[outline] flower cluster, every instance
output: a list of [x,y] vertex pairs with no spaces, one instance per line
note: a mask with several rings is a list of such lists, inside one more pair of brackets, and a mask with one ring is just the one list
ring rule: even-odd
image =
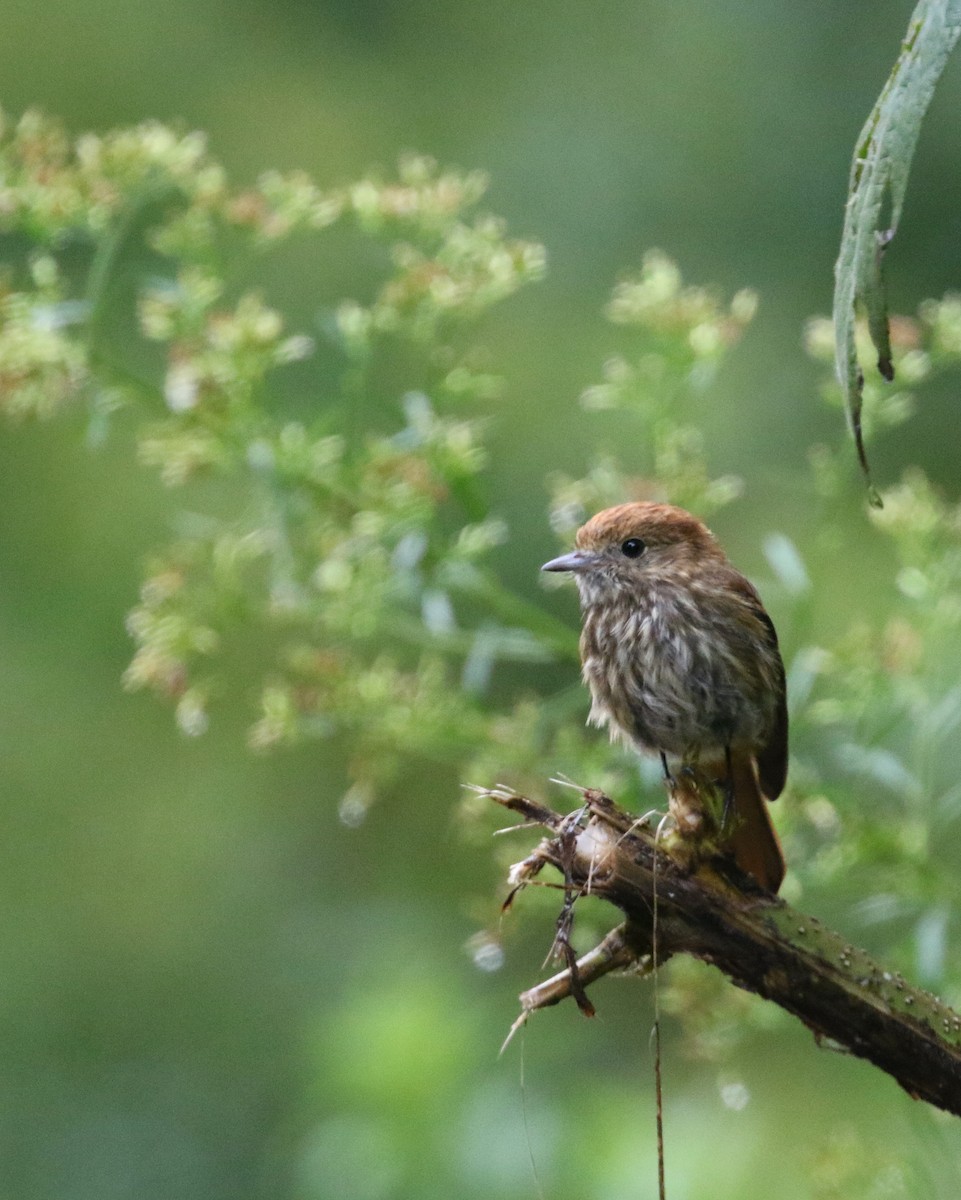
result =
[[[0,134],[0,232],[17,233],[31,247],[0,292],[0,404],[9,415],[47,417],[68,403],[85,403],[101,427],[120,403],[136,409],[138,458],[172,487],[205,484],[175,543],[156,552],[128,626],[137,648],[125,682],[173,700],[184,733],[203,733],[211,705],[227,686],[233,646],[240,639],[260,674],[258,714],[249,737],[258,749],[315,735],[349,734],[359,784],[369,795],[372,772],[382,782],[405,755],[421,752],[454,761],[483,742],[483,696],[497,661],[543,661],[551,651],[505,607],[502,619],[464,620],[463,607],[498,587],[484,561],[506,532],[479,501],[475,481],[485,465],[484,425],[470,409],[498,394],[497,376],[477,370],[461,330],[544,271],[543,249],[508,237],[501,221],[474,211],[487,185],[482,174],[441,171],[428,158],[405,158],[395,179],[370,178],[327,192],[302,174],[267,173],[254,187],[234,193],[200,137],[152,124],[70,142],[58,124],[31,112]],[[237,264],[295,235],[322,237],[336,225],[388,247],[387,266],[371,302],[343,299],[327,331],[349,368],[339,394],[325,396],[314,419],[292,420],[282,401],[284,369],[314,353],[314,338],[287,328],[287,318],[256,291],[234,291]],[[394,380],[393,421],[381,432],[337,429],[330,416],[362,403],[382,345],[408,342],[415,365]],[[115,290],[119,262],[140,280],[134,298],[142,345],[133,349],[110,336],[108,315],[130,324]]]
[[587,411],[621,410],[634,425],[631,473],[625,471],[612,453],[597,457],[584,477],[575,481],[558,475],[552,482],[552,526],[564,542],[591,513],[626,499],[653,499],[670,502],[706,515],[736,498],[742,491],[742,481],[733,475],[711,476],[703,434],[692,417],[696,398],[709,385],[728,352],[737,344],[757,309],[755,293],[742,289],[726,304],[710,289],[685,285],[678,266],[661,251],[646,254],[640,274],[617,284],[605,313],[612,323],[626,328],[630,335],[630,353],[611,356],[603,366],[603,382],[587,388],[580,400]]

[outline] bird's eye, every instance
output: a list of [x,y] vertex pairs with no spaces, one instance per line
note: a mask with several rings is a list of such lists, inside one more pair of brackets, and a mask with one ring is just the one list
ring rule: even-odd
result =
[[645,551],[645,543],[640,538],[629,538],[621,546],[622,553],[629,558],[637,558]]

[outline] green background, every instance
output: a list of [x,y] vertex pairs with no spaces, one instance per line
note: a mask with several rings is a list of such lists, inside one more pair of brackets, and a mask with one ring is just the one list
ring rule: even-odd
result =
[[[185,742],[162,707],[119,686],[131,649],[123,628],[145,555],[167,532],[170,500],[120,441],[92,454],[71,422],[1,431],[0,462],[0,1197],[70,1200],[537,1196],[528,1142],[547,1197],[644,1197],[656,1191],[648,986],[607,980],[594,991],[602,1019],[591,1024],[564,1008],[543,1014],[501,1060],[496,1051],[551,937],[550,908],[534,901],[510,919],[507,966],[483,975],[463,947],[480,924],[494,922],[502,884],[485,845],[464,848],[451,819],[457,796],[412,772],[359,830],[338,823],[335,805],[346,784],[336,750],[316,746],[262,760],[244,751],[242,706],[222,705],[206,738]],[[759,538],[774,527],[805,530],[784,480],[802,476],[808,444],[834,435],[840,415],[821,406],[800,344],[803,318],[828,308],[851,147],[896,54],[911,8],[895,3],[532,2],[157,0],[152,4],[0,0],[0,101],[11,114],[38,105],[79,132],[156,118],[203,130],[237,182],[270,167],[307,169],[322,185],[346,182],[410,149],[493,175],[488,206],[549,249],[549,280],[504,305],[484,331],[509,395],[494,436],[495,478],[514,532],[500,562],[506,578],[538,597],[537,566],[554,551],[545,516],[545,472],[583,469],[590,426],[575,404],[613,342],[600,310],[613,283],[653,245],[675,256],[689,280],[758,288],[762,310],[703,414],[715,470],[745,475],[748,495],[718,524],[734,557],[749,573],[760,568]],[[961,1136],[864,1064],[816,1049],[805,1031],[782,1020],[742,1043],[722,1067],[692,1058],[668,1018],[664,1056],[669,1195],[673,1198],[951,1195]],[[894,310],[958,283],[961,76],[950,67],[923,130],[902,231],[888,259]],[[951,386],[941,384],[912,423],[873,451],[880,482],[915,460],[956,494],[958,417]],[[857,512],[824,622],[862,598],[874,548]],[[281,263],[269,291],[295,312],[311,313],[310,273],[286,283]],[[854,1165],[845,1192],[831,1190],[833,1160]],[[573,622],[573,598],[552,601]]]

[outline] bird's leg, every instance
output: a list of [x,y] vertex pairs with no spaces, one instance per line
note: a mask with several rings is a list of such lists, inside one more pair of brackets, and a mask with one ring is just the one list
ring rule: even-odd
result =
[[726,776],[724,782],[723,794],[724,798],[721,821],[721,831],[726,831],[733,816],[735,797],[731,746],[727,743],[725,750]]
[[661,757],[661,767],[663,770],[663,780],[667,786],[667,790],[672,797],[677,796],[678,788],[678,783],[667,764],[667,755],[661,749],[659,753]]
[[702,824],[703,814],[696,776],[689,765],[682,763],[679,773],[680,780],[670,771],[665,752],[661,751],[660,756],[665,779],[669,792],[669,810],[674,822],[675,829],[684,837],[690,837],[698,833]]

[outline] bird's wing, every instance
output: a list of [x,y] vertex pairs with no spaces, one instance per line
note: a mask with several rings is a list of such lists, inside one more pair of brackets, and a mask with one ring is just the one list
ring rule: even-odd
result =
[[756,753],[759,780],[762,793],[769,800],[774,800],[782,793],[786,781],[788,764],[788,720],[785,673],[774,626],[756,590],[748,580],[736,573],[739,581],[735,585],[762,626],[770,646],[774,652],[777,674],[776,684],[777,690],[775,717],[771,733],[766,743]]

